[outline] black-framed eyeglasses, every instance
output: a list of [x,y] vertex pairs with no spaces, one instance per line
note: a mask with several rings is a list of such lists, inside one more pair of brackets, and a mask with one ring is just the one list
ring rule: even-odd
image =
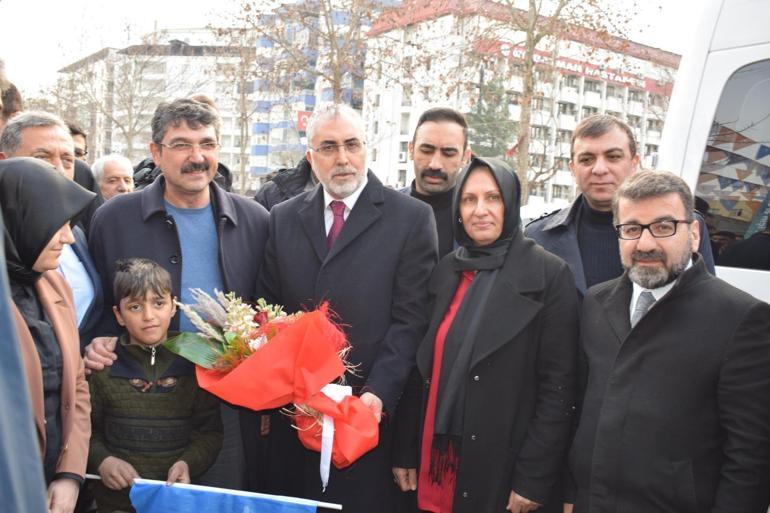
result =
[[201,152],[211,152],[216,150],[221,145],[217,142],[213,141],[209,141],[205,142],[199,143],[177,142],[171,144],[157,143],[161,146],[167,148],[172,151],[180,153],[192,153],[194,147],[198,147]]
[[330,156],[335,155],[340,147],[344,147],[346,152],[352,154],[358,154],[362,149],[365,143],[357,139],[352,139],[341,144],[323,143],[318,148],[309,147],[314,151],[320,153],[325,156]]
[[640,238],[646,228],[654,238],[663,238],[670,237],[676,234],[678,224],[691,224],[694,220],[663,220],[647,224],[631,223],[627,223],[614,225],[619,238],[626,240],[635,240]]
[[77,158],[81,158],[86,156],[88,155],[88,151],[84,149],[76,148],[74,149],[74,153]]

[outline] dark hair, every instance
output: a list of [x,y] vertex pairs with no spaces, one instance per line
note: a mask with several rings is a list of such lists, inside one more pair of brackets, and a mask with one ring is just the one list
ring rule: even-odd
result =
[[671,172],[658,170],[644,170],[633,174],[624,182],[620,185],[613,198],[612,207],[614,223],[619,223],[618,214],[618,205],[621,198],[637,201],[653,198],[658,198],[673,193],[679,195],[685,210],[685,220],[691,221],[693,219],[694,205],[693,196],[689,187],[683,179]]
[[170,273],[153,260],[141,258],[132,258],[115,261],[115,276],[113,286],[114,302],[117,307],[123,298],[144,298],[148,292],[153,292],[159,296],[172,293],[172,283]]
[[631,127],[626,123],[620,119],[614,116],[603,114],[596,114],[583,119],[576,127],[571,138],[570,157],[574,159],[574,147],[576,139],[585,138],[594,139],[602,136],[609,132],[614,128],[618,128],[625,133],[628,139],[630,153],[631,158],[637,154],[637,150],[636,141]]
[[161,143],[169,126],[179,127],[184,121],[191,129],[196,130],[204,126],[214,126],[217,139],[219,139],[220,123],[220,118],[216,110],[204,103],[193,99],[183,98],[160,104],[154,113],[151,124],[153,142],[157,144]]
[[463,152],[467,147],[467,135],[468,127],[467,122],[462,113],[451,108],[445,107],[438,107],[429,109],[423,112],[418,120],[413,137],[412,142],[413,144],[415,142],[417,133],[421,125],[427,122],[449,122],[457,124],[463,128]]
[[66,120],[65,119],[65,123],[69,131],[70,135],[74,137],[74,136],[79,135],[86,139],[87,139],[87,135],[80,125],[72,121]]
[[1,90],[1,95],[0,106],[2,107],[1,116],[3,119],[7,119],[13,114],[23,110],[23,99],[18,89],[13,83],[9,83],[7,88]]

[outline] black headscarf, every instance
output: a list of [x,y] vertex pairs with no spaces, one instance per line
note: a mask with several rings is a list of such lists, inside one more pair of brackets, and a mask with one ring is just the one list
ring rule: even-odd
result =
[[[455,250],[453,263],[456,271],[478,271],[467,291],[447,333],[442,358],[434,431],[438,448],[443,449],[442,436],[461,437],[463,428],[465,386],[480,321],[500,268],[503,264],[511,244],[515,242],[520,231],[520,189],[518,179],[509,166],[499,159],[474,157],[458,178],[453,207],[455,237],[461,247]],[[489,168],[498,185],[504,202],[504,223],[501,234],[496,241],[484,246],[477,246],[466,232],[460,220],[460,200],[467,178],[479,167]]]
[[[495,158],[483,158],[474,156],[468,165],[459,175],[455,192],[452,212],[453,216],[455,238],[461,247],[455,253],[455,267],[464,270],[486,270],[498,268],[502,265],[509,246],[514,237],[520,230],[520,188],[517,176],[505,162]],[[471,174],[480,166],[490,170],[500,189],[505,207],[505,214],[504,223],[501,234],[495,242],[485,246],[477,246],[465,230],[460,218],[460,200],[465,183]]]
[[12,282],[27,284],[34,283],[42,275],[32,269],[42,251],[57,231],[67,222],[73,219],[91,202],[95,195],[76,184],[45,162],[34,158],[20,157],[0,161],[0,202],[4,225],[4,240],[8,274]]

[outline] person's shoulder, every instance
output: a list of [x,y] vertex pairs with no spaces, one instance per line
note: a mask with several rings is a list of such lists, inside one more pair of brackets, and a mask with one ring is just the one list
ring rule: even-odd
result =
[[269,215],[268,211],[263,205],[251,198],[232,192],[228,192],[223,190],[223,192],[233,203],[237,209],[250,215],[256,216],[258,218],[262,218],[267,219]]
[[565,207],[548,212],[533,220],[526,224],[525,228],[527,235],[529,235],[534,232],[541,232],[554,221],[557,220],[559,215],[569,211],[570,207]]

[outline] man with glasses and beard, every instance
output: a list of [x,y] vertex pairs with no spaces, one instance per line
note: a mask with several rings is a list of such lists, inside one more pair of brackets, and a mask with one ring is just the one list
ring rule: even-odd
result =
[[[254,299],[256,282],[267,237],[268,213],[262,206],[247,198],[226,192],[213,181],[218,167],[220,117],[215,109],[193,99],[178,99],[158,106],[153,116],[150,149],[154,161],[161,169],[161,176],[140,192],[116,196],[97,210],[92,222],[89,241],[93,257],[102,278],[105,302],[98,335],[117,335],[119,330],[111,309],[116,302],[112,295],[116,260],[128,258],[147,258],[155,261],[171,273],[174,296],[182,303],[194,303],[190,289],[199,288],[210,294],[217,290],[234,293],[246,300]],[[223,402],[224,443],[219,458],[201,480],[201,484],[237,489],[242,488],[245,480],[243,454],[237,411]],[[97,371],[113,362],[115,338],[98,338],[85,349],[86,368]],[[178,313],[171,322],[171,331],[197,331],[186,316]],[[135,436],[154,436],[149,432],[140,432]]]
[[770,306],[710,275],[697,251],[700,240],[699,223],[694,218],[692,194],[684,181],[670,172],[644,171],[632,175],[618,188],[612,206],[624,275],[591,288],[584,298],[581,322],[581,346],[585,363],[580,381],[585,390],[580,419],[570,456],[570,467],[576,486],[575,513],[624,511],[757,513],[767,511],[770,491],[770,407]]
[[413,197],[426,203],[433,209],[437,229],[440,259],[455,248],[451,207],[456,178],[462,167],[469,162],[472,153],[467,142],[467,122],[461,113],[451,108],[439,107],[427,110],[419,118],[413,138],[408,147],[410,157],[413,161],[415,178],[410,186],[401,191],[409,194]]

